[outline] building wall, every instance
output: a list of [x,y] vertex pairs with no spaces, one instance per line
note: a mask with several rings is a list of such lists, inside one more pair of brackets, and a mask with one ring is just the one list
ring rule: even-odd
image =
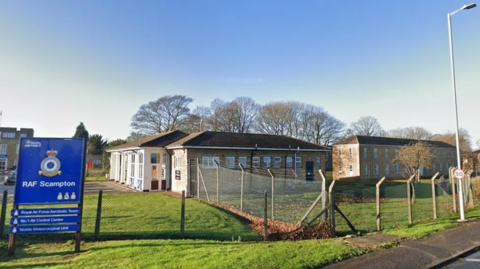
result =
[[[176,149],[171,151],[172,153],[172,191],[179,192],[186,190],[188,195],[190,192],[190,176],[196,177],[196,175],[189,175],[191,171],[196,171],[196,162],[198,158],[200,167],[204,176],[215,177],[216,170],[215,166],[205,169],[202,157],[218,157],[221,168],[227,168],[227,157],[234,157],[234,165],[233,169],[240,170],[239,163],[239,157],[246,157],[247,161],[246,170],[250,172],[264,175],[268,175],[267,169],[270,168],[276,177],[288,178],[292,179],[295,178],[295,174],[292,170],[296,171],[297,180],[305,180],[306,176],[306,161],[313,161],[313,180],[321,180],[318,171],[320,169],[325,170],[325,164],[327,161],[325,151],[317,152],[301,151],[295,154],[295,151],[276,151],[224,149],[205,149],[191,148],[189,149]],[[252,165],[253,157],[260,157],[259,167],[255,169]],[[281,157],[280,167],[274,167],[274,157]],[[301,157],[301,162],[300,167],[295,167],[295,162],[293,161],[295,157]],[[292,157],[292,167],[287,169],[286,157]],[[181,163],[180,167],[175,168],[175,157],[179,157]],[[268,167],[264,161],[264,157],[271,157],[270,167]],[[180,173],[180,177],[175,178],[176,173]],[[190,166],[195,167],[191,170]]]
[[[396,155],[402,146],[374,145],[343,144],[341,145],[335,145],[333,148],[334,179],[348,178],[353,177],[366,180],[378,180],[385,176],[388,179],[396,179],[405,177],[405,166],[396,162]],[[455,148],[446,148],[432,147],[432,166],[427,168],[423,168],[423,176],[427,177],[432,176],[437,172],[441,174],[448,173],[448,167],[456,166],[455,152]],[[348,165],[352,165],[354,170],[352,176],[348,172]],[[353,149],[353,154],[357,154],[357,156],[349,157],[349,149]],[[339,164],[342,164],[342,174],[339,173]],[[340,159],[339,150],[342,150],[342,155]]]
[[8,169],[13,167],[17,165],[18,153],[18,148],[19,142],[21,137],[34,137],[34,130],[29,128],[19,128],[21,129],[5,127],[0,127],[0,150],[6,146],[7,149],[6,152],[0,152],[0,170]]

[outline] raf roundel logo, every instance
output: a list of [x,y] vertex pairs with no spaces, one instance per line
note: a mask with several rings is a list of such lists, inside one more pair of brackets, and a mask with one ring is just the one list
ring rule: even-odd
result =
[[51,150],[47,151],[47,157],[42,161],[40,166],[41,170],[40,172],[39,170],[39,175],[42,175],[48,177],[52,177],[56,175],[60,175],[61,173],[60,169],[61,165],[61,164],[60,160],[56,157],[57,153],[57,151]]

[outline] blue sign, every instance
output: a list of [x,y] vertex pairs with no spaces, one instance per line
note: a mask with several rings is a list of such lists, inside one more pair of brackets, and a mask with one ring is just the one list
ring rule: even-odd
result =
[[0,158],[8,158],[8,155],[6,154],[0,154]]
[[21,138],[19,148],[19,152],[14,201],[14,205],[43,204],[57,204],[80,203],[82,194],[83,175],[84,167],[84,138]]
[[33,209],[35,208],[30,208],[28,209],[15,209],[11,210],[11,216],[25,216],[46,215],[71,215],[80,214],[80,209],[78,208],[39,208]]
[[11,226],[10,229],[10,233],[15,234],[39,233],[43,233],[62,232],[75,232],[79,231],[79,225],[48,225],[46,226],[19,226],[21,227]]
[[11,224],[14,225],[38,224],[42,224],[61,223],[76,223],[80,222],[80,217],[78,216],[55,216],[51,217],[44,217],[22,218],[12,218],[11,220]]

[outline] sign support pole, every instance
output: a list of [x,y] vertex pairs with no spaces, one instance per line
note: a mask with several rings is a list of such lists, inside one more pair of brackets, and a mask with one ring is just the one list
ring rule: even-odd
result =
[[[15,252],[15,246],[16,234],[14,233],[10,233],[9,236],[8,253],[9,256],[13,256]],[[18,210],[19,207],[15,205],[13,207],[14,210]],[[14,228],[16,226],[15,224]]]
[[[81,193],[80,202],[78,205],[80,212],[79,217],[80,215],[79,227],[78,232],[75,233],[75,251],[76,253],[80,252],[81,238],[82,221],[83,215],[83,198],[85,179],[85,169],[82,169],[82,176]],[[83,162],[85,165],[86,161],[86,155],[87,141],[85,138],[83,141]]]

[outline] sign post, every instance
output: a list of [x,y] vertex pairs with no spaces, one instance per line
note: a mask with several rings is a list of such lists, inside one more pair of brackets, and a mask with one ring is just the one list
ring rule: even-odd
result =
[[[45,233],[68,232],[75,232],[75,252],[80,251],[81,229],[83,196],[85,171],[86,141],[82,138],[21,138],[19,148],[17,171],[13,209],[11,213],[9,244],[9,255],[14,255],[16,234]],[[19,207],[29,205],[62,205],[65,204],[76,204],[78,207],[24,208]]]
[[[463,184],[459,182],[458,186],[459,194],[459,199],[460,215],[461,221],[463,221],[465,220],[464,213],[463,192],[462,187]],[[453,173],[455,178],[456,178],[460,181],[464,178],[465,174],[464,171],[458,168],[456,169],[455,169]]]

